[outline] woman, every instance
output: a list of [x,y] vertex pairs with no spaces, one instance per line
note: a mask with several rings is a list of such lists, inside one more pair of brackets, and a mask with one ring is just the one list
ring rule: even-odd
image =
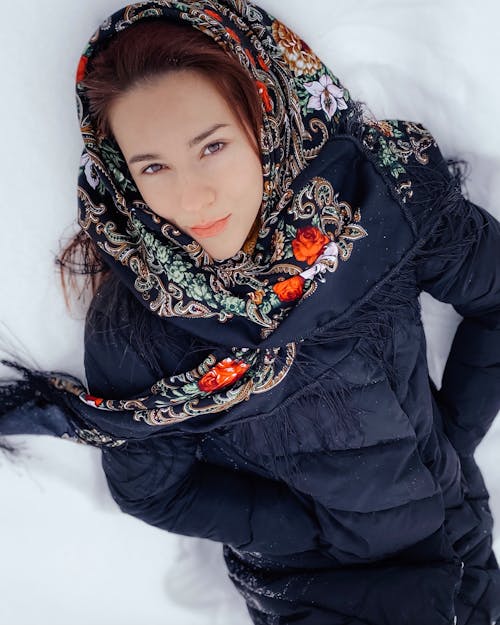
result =
[[[88,249],[87,268],[102,274],[85,323],[85,365],[88,387],[66,374],[25,370],[23,381],[3,385],[1,433],[49,433],[102,447],[102,464],[112,494],[122,510],[164,530],[221,541],[229,576],[245,599],[253,623],[489,624],[500,616],[500,574],[491,546],[492,523],[487,492],[472,454],[499,410],[498,376],[500,279],[498,250],[500,223],[461,195],[459,177],[451,174],[431,134],[421,124],[395,120],[379,121],[366,117],[329,69],[297,35],[259,7],[237,0],[183,3],[149,2],[124,7],[106,20],[88,42],[77,71],[77,102],[84,143],[78,186],[81,234],[62,262],[84,241]],[[428,375],[418,297],[422,289],[451,304],[464,318],[455,336],[440,391],[434,387]]]

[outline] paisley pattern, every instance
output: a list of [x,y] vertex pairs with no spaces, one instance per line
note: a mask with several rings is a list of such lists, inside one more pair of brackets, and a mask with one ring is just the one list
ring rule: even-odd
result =
[[[84,144],[78,178],[79,225],[99,247],[114,272],[131,288],[150,312],[164,318],[209,319],[214,325],[213,336],[223,332],[223,325],[240,318],[258,327],[262,341],[271,336],[292,310],[321,289],[330,274],[350,258],[355,241],[368,235],[361,223],[362,207],[348,205],[325,178],[316,177],[294,192],[292,182],[316,159],[325,145],[356,113],[348,91],[297,34],[260,8],[244,0],[212,0],[181,2],[158,0],[128,5],[107,18],[91,37],[79,61],[76,74],[76,104]],[[136,22],[150,17],[182,20],[203,32],[236,57],[254,81],[262,101],[264,120],[261,141],[264,193],[256,231],[251,246],[245,246],[228,260],[211,260],[199,243],[151,210],[140,195],[114,138],[100,135],[94,128],[83,83],[94,56],[108,39]],[[116,400],[94,397],[72,380],[52,375],[52,384],[77,396],[82,401],[101,410],[131,411],[131,418],[153,425],[164,425],[204,413],[223,411],[255,394],[271,389],[287,375],[297,349],[294,342],[280,347],[264,349],[236,344],[221,358],[212,354],[191,371],[157,381],[143,398]]]
[[407,171],[404,165],[411,159],[426,166],[429,160],[426,151],[432,147],[437,147],[435,140],[425,127],[418,123],[412,122],[387,119],[389,120],[367,120],[363,140],[364,145],[373,153],[380,167],[386,170],[397,182],[395,187],[403,202],[413,197],[412,181],[406,177]]

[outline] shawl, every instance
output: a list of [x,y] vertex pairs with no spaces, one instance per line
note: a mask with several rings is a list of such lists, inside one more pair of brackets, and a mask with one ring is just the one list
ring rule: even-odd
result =
[[[0,434],[49,434],[96,446],[121,446],[128,440],[211,429],[249,417],[250,396],[265,402],[266,394],[275,392],[287,375],[304,340],[333,340],[346,335],[346,327],[336,323],[346,310],[337,294],[345,283],[335,278],[371,233],[375,240],[389,236],[373,218],[368,232],[360,206],[341,198],[329,176],[344,156],[340,146],[333,162],[322,161],[324,151],[338,135],[354,136],[366,121],[361,104],[353,100],[334,74],[298,35],[263,9],[245,0],[206,0],[182,2],[157,0],[127,5],[106,18],[90,38],[79,61],[76,74],[76,105],[84,145],[78,175],[78,222],[85,234],[95,241],[107,266],[149,312],[206,341],[212,351],[195,368],[162,378],[139,394],[119,399],[92,396],[82,381],[64,372],[36,370],[12,360],[1,361],[22,374],[22,379],[2,380],[0,388]],[[94,55],[116,34],[144,19],[178,20],[198,29],[236,57],[254,81],[262,101],[263,125],[260,140],[264,192],[253,241],[227,260],[211,260],[199,243],[148,208],[135,186],[120,149],[113,139],[96,133],[82,81]],[[381,316],[376,306],[357,319],[356,333],[373,333],[375,319]],[[384,314],[408,299],[402,279],[384,305]],[[389,250],[384,259],[373,260],[379,274],[401,261],[401,250]],[[359,299],[371,285],[369,268],[359,268],[364,273],[350,300]],[[430,147],[429,135],[414,124],[412,146]]]

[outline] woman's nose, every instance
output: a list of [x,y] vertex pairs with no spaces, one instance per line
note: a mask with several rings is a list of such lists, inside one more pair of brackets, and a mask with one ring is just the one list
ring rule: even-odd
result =
[[189,179],[184,178],[180,183],[180,187],[178,195],[179,201],[179,205],[178,209],[183,212],[194,214],[202,214],[206,208],[210,207],[215,198],[215,191],[211,185],[204,181],[192,177]]

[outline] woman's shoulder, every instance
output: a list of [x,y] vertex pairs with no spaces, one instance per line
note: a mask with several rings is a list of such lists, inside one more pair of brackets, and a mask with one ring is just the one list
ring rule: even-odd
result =
[[367,119],[361,127],[359,137],[366,152],[370,153],[375,163],[392,178],[395,186],[403,201],[407,201],[413,194],[411,179],[413,174],[426,171],[430,174],[437,171],[442,174],[448,173],[448,165],[439,147],[435,137],[428,128],[419,122],[397,119]]
[[369,119],[362,125],[358,138],[364,151],[382,174],[405,210],[406,215],[412,221],[415,232],[421,236],[424,232],[440,214],[440,208],[447,208],[447,204],[460,199],[463,177],[459,167],[464,161],[445,157],[432,132],[422,123],[408,120],[396,119]]

